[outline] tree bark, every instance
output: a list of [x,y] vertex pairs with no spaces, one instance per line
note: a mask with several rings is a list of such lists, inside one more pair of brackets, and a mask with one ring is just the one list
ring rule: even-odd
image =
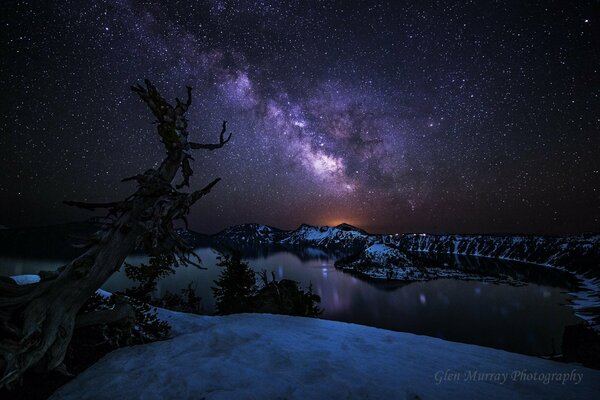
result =
[[138,84],[131,88],[148,106],[156,118],[157,130],[166,149],[166,156],[158,169],[151,169],[131,179],[138,181],[138,190],[124,201],[109,203],[92,203],[70,202],[71,205],[90,209],[108,208],[112,220],[93,236],[85,253],[68,264],[57,275],[48,274],[47,279],[35,284],[21,286],[11,283],[6,279],[0,279],[0,387],[15,381],[28,369],[34,365],[41,366],[49,370],[60,368],[76,324],[88,325],[92,320],[105,316],[82,316],[83,321],[76,322],[77,313],[90,296],[121,266],[126,256],[140,246],[150,253],[170,253],[176,263],[190,263],[191,250],[173,231],[173,219],[184,219],[192,205],[211,190],[219,179],[213,181],[202,189],[191,193],[178,192],[171,184],[181,169],[184,181],[178,187],[187,186],[192,172],[189,163],[191,156],[187,153],[191,148],[212,150],[223,147],[231,137],[224,138],[226,125],[224,121],[218,144],[188,144],[186,112],[191,103],[191,87],[187,91],[187,100],[184,104],[177,98],[175,107],[168,103],[147,79],[144,86]]

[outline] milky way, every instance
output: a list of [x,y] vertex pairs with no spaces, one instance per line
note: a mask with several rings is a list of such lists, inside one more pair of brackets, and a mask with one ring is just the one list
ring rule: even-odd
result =
[[336,224],[345,221],[378,232],[499,232],[554,233],[600,230],[600,12],[597,2],[448,2],[172,1],[88,1],[27,2],[11,1],[1,4],[1,78],[0,150],[4,163],[0,184],[0,224],[11,226],[55,223],[86,218],[89,214],[61,205],[63,199],[107,201],[126,197],[134,188],[118,181],[157,164],[164,154],[147,111],[128,86],[149,77],[168,99],[185,95],[185,85],[194,87],[194,102],[189,113],[193,141],[214,142],[222,120],[227,120],[234,137],[223,151],[196,154],[192,187],[199,187],[217,176],[224,178],[216,190],[192,211],[191,226],[198,231],[211,232],[236,223],[259,222],[290,229],[301,223]]

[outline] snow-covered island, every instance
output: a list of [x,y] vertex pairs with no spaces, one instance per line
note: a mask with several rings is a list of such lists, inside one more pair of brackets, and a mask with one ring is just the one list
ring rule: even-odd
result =
[[358,274],[368,278],[397,280],[408,281],[417,281],[444,278],[490,280],[495,278],[466,272],[451,268],[435,267],[429,267],[421,265],[416,259],[409,254],[401,251],[399,249],[383,243],[377,243],[368,247],[358,254],[345,258],[335,263],[336,267],[349,272]]

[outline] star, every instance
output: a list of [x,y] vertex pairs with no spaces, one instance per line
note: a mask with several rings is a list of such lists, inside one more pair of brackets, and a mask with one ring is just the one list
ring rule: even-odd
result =
[[[594,31],[581,28],[581,21],[591,26],[594,2],[564,2],[552,8],[539,0],[530,10],[507,2],[471,5],[456,0],[442,4],[415,1],[409,8],[378,2],[343,2],[209,1],[169,2],[128,0],[111,3],[95,0],[84,3],[62,1],[50,2],[12,2],[3,9],[0,26],[5,28],[0,66],[4,113],[0,116],[0,150],[5,173],[0,176],[0,225],[40,225],[87,218],[88,214],[58,206],[64,198],[115,201],[127,197],[133,189],[119,180],[157,166],[164,155],[148,114],[127,88],[147,77],[169,98],[184,97],[186,84],[193,87],[193,103],[188,113],[191,139],[198,142],[213,142],[224,119],[233,133],[230,145],[221,151],[195,154],[192,188],[214,177],[222,177],[221,186],[194,209],[189,219],[191,228],[207,233],[250,220],[290,229],[303,222],[322,224],[333,214],[364,223],[363,228],[384,232],[501,232],[554,233],[598,231],[600,214],[597,205],[600,166],[597,110],[599,105]],[[545,24],[533,10],[544,8],[544,20],[560,20],[562,24]]]

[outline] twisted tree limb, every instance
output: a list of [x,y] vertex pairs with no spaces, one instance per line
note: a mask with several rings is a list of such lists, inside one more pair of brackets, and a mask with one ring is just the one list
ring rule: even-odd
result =
[[225,139],[226,125],[224,121],[218,144],[188,143],[188,120],[184,117],[192,101],[191,88],[187,86],[187,99],[184,103],[177,98],[175,106],[168,103],[147,79],[144,85],[138,84],[131,88],[149,108],[156,119],[157,131],[165,147],[166,155],[159,167],[124,180],[135,180],[139,187],[126,200],[108,203],[67,202],[67,204],[91,210],[106,207],[114,218],[93,236],[86,251],[56,273],[45,274],[45,279],[38,283],[20,286],[6,279],[0,279],[0,388],[15,381],[28,369],[35,366],[47,369],[64,369],[62,363],[75,327],[130,317],[130,313],[125,306],[107,313],[77,316],[81,307],[121,265],[126,257],[136,248],[142,248],[151,253],[167,252],[179,263],[192,263],[190,257],[195,256],[185,242],[174,232],[173,219],[184,219],[193,204],[211,191],[218,182],[218,178],[200,190],[190,193],[182,193],[172,186],[172,182],[180,170],[185,180],[177,188],[189,185],[189,178],[192,174],[190,149],[214,150],[222,147],[231,139],[231,134]]
[[110,208],[108,209],[114,208],[119,206],[123,203],[121,202],[98,203],[91,203],[72,201],[63,201],[63,204],[89,210],[95,210],[99,208]]
[[219,139],[219,143],[215,144],[202,144],[191,142],[190,141],[189,145],[191,149],[205,149],[210,151],[221,148],[231,139],[232,134],[230,133],[226,140],[224,137],[227,127],[226,128],[227,121],[223,121]]

